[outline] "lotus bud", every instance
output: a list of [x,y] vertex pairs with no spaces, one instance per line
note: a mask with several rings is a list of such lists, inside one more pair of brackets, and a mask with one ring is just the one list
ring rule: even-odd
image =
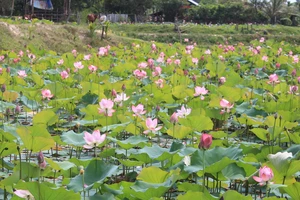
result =
[[276,63],[276,65],[275,65],[278,70],[280,67],[280,63]]
[[176,112],[175,112],[171,115],[170,120],[170,122],[174,124],[177,123],[178,123],[178,117]]
[[276,119],[278,118],[278,114],[276,112],[274,115],[275,120]]
[[293,69],[292,73],[291,74],[292,76],[296,76],[296,69]]
[[115,89],[112,89],[111,95],[113,96],[111,97],[116,97],[117,95],[117,93]]
[[84,173],[84,167],[83,166],[79,166],[80,175],[83,175]]
[[159,112],[160,110],[160,106],[158,104],[156,107],[156,111]]
[[126,89],[126,87],[124,83],[122,86],[122,91],[125,91]]
[[46,165],[46,161],[45,161],[43,153],[40,151],[37,158],[38,160],[38,164],[41,169],[45,169]]
[[204,61],[204,56],[201,56],[200,60],[203,61]]
[[21,111],[21,109],[19,105],[18,104],[15,108],[15,114],[19,114]]
[[240,69],[241,67],[239,62],[237,65],[237,69]]
[[192,77],[192,81],[195,82],[196,82],[197,78],[198,77],[194,74]]
[[184,71],[184,75],[187,76],[189,74],[188,70],[185,69]]
[[211,147],[212,141],[212,136],[209,134],[203,133],[200,138],[200,142],[198,146],[199,149],[205,149],[203,150],[209,149],[210,145]]
[[6,110],[6,115],[9,116],[10,114],[10,109],[8,107]]
[[258,71],[257,67],[254,72],[256,75],[257,75],[259,71]]
[[10,67],[7,67],[6,72],[9,73],[10,73],[11,69],[10,71]]
[[1,87],[1,91],[3,94],[6,90],[6,85],[4,84],[3,83]]

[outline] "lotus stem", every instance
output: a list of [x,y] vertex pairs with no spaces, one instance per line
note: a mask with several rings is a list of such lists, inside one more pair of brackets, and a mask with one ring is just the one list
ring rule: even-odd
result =
[[202,188],[203,186],[202,190],[204,193],[205,183],[205,150],[203,150],[203,181]]

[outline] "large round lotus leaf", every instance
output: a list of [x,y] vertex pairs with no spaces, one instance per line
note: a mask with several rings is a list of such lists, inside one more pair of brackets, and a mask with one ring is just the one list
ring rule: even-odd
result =
[[294,183],[293,184],[288,186],[289,187],[284,188],[285,192],[293,199],[300,199],[300,183],[298,182]]
[[33,118],[33,123],[36,124],[41,124],[52,125],[58,122],[58,116],[51,110],[44,110],[36,114]]
[[17,189],[29,190],[30,192],[34,197],[36,199],[54,200],[61,199],[62,196],[65,199],[80,200],[81,198],[79,193],[74,193],[73,191],[69,191],[63,188],[52,188],[48,186],[47,185],[44,181],[44,183],[32,182],[25,182],[21,181],[14,187]]
[[50,165],[51,168],[57,171],[62,170],[67,170],[71,168],[75,167],[77,166],[73,163],[68,161],[65,161],[59,162],[51,160],[53,159],[45,158],[46,162]]
[[189,200],[193,199],[210,200],[215,200],[219,198],[214,197],[208,193],[204,194],[206,193],[193,191],[188,191],[187,193],[179,195],[177,199],[180,200]]
[[183,125],[187,127],[191,128],[195,131],[196,131],[200,132],[204,130],[209,130],[213,129],[213,124],[212,120],[208,117],[203,115],[200,115],[196,116],[192,116],[185,118],[180,119],[179,122]]
[[252,200],[252,197],[248,195],[249,196],[245,196],[241,194],[234,190],[228,190],[228,191],[224,193],[222,197],[223,197],[224,200],[231,200],[235,199],[244,200]]
[[183,138],[188,136],[192,131],[193,130],[189,127],[177,124],[173,127],[171,127],[167,130],[167,134],[177,139],[183,139]]
[[69,132],[64,132],[61,136],[61,140],[67,144],[72,145],[76,147],[81,147],[86,144],[85,140],[83,139],[84,135],[83,131],[82,133],[76,133],[73,131],[67,131]]
[[111,140],[117,143],[121,148],[125,149],[129,149],[135,147],[135,146],[142,147],[148,142],[148,139],[146,137],[142,136],[132,136],[127,139],[125,140],[120,141],[122,140],[116,140],[118,139],[111,138]]

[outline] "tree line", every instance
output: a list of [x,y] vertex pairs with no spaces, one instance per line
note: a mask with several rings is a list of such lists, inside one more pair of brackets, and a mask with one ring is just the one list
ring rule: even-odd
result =
[[[282,19],[293,21],[294,25],[300,16],[300,0],[293,3],[286,0],[200,0],[200,6],[193,5],[186,0],[142,0],[144,1],[136,0],[52,0],[52,3],[55,9],[63,9],[66,1],[70,3],[71,12],[114,13],[138,15],[149,15],[157,13],[161,15],[165,21],[169,21],[173,22],[175,18],[187,21],[190,21],[202,23],[247,23],[274,23],[278,22]],[[27,0],[0,0],[0,15],[22,15],[24,12],[24,5]]]

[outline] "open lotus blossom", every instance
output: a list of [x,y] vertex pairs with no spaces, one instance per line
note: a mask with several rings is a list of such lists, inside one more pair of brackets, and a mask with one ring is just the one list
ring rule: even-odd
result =
[[298,94],[296,93],[298,90],[298,86],[294,85],[295,86],[290,86],[289,89],[289,93],[292,94]]
[[147,134],[151,132],[154,133],[162,128],[162,126],[158,126],[157,128],[157,119],[152,120],[151,118],[147,118],[146,121],[146,125],[148,129],[149,130],[147,130],[142,133]]
[[253,176],[253,179],[259,183],[261,184],[259,185],[264,185],[268,182],[272,180],[274,176],[272,169],[266,166],[259,168],[259,177],[255,176]]
[[263,37],[261,37],[260,41],[262,44],[265,40],[265,38]]
[[276,74],[271,74],[269,77],[269,81],[266,83],[270,84],[274,84],[273,85],[280,82],[278,79],[278,75]]
[[219,83],[222,84],[224,84],[226,82],[226,78],[224,77],[220,77],[219,79]]
[[263,56],[262,59],[263,61],[268,62],[268,57],[267,56]]
[[106,138],[106,134],[103,134],[101,135],[99,130],[96,130],[91,134],[87,132],[84,132],[84,137],[83,137],[86,143],[86,145],[82,146],[87,149],[91,149],[98,146],[99,145],[104,142]]
[[199,58],[192,58],[192,60],[193,64],[198,65],[199,60],[197,59]]
[[18,55],[19,57],[23,57],[24,53],[22,50],[20,51],[19,51]]
[[164,85],[163,84],[164,80],[162,79],[157,79],[159,80],[155,81],[155,83],[159,88],[163,88]]
[[44,156],[42,152],[43,151],[40,151],[37,157],[39,167],[42,169],[45,169],[46,167],[46,162],[44,158]]
[[186,38],[185,37],[184,42],[189,42],[189,40],[190,39]]
[[142,104],[138,104],[137,106],[132,105],[132,111],[134,112],[133,116],[140,116],[146,113],[145,109],[144,111],[144,106]]
[[112,115],[115,111],[113,108],[114,104],[114,102],[112,100],[108,99],[103,99],[99,102],[100,108],[98,108],[99,114],[105,113],[103,114],[106,116],[107,116],[111,117]]
[[190,156],[185,156],[183,160],[183,161],[186,166],[190,166],[191,162],[191,160]]
[[299,58],[298,55],[294,55],[296,56],[293,56],[293,63],[298,63],[299,62]]
[[118,104],[121,108],[122,106],[124,101],[126,101],[131,97],[128,96],[127,98],[126,94],[122,92],[119,96],[119,94],[116,94],[116,99],[115,97],[114,102]]
[[153,66],[154,64],[154,60],[151,58],[150,57],[147,61],[149,66]]
[[34,60],[36,57],[34,54],[30,53],[29,52],[28,57],[29,59]]
[[195,97],[200,96],[200,99],[203,100],[204,100],[204,96],[202,96],[208,93],[208,91],[204,86],[202,87],[197,86],[195,87],[195,91],[194,95]]
[[185,108],[183,104],[180,110],[179,108],[177,111],[177,116],[180,118],[186,118],[186,116],[188,116],[191,112],[191,108]]
[[175,59],[177,60],[174,60],[174,64],[176,65],[180,65],[181,61],[179,59]]
[[60,74],[62,79],[65,79],[69,77],[69,73],[68,72],[64,70],[64,72],[63,70]]
[[1,54],[0,59],[1,62],[4,61],[5,57],[6,56],[2,55]]
[[27,190],[16,190],[15,189],[14,194],[21,198],[28,200],[34,200],[34,196]]
[[77,69],[75,70],[82,69],[84,68],[84,65],[81,63],[83,62],[75,62],[74,65],[74,67]]
[[88,68],[90,71],[92,73],[97,71],[97,67],[93,65],[90,65]]
[[97,54],[99,56],[104,56],[108,55],[108,49],[104,47],[100,47]]
[[211,52],[208,48],[204,53],[207,55],[211,55]]
[[168,58],[166,62],[168,66],[169,65],[173,63],[171,62],[173,62],[171,58]]
[[138,67],[142,69],[146,68],[148,65],[146,62],[142,62],[138,64]]
[[61,65],[65,62],[63,61],[65,60],[61,59],[58,61],[57,62],[58,65]]
[[92,56],[91,54],[87,54],[89,55],[84,55],[83,61],[84,60],[90,60]]
[[147,78],[147,73],[143,70],[136,69],[136,71],[135,69],[133,73],[136,78],[140,80],[141,79]]
[[23,78],[27,77],[26,71],[25,70],[21,70],[17,72],[19,78]]
[[53,96],[54,95],[50,93],[52,92],[48,89],[43,89],[45,90],[42,90],[41,94],[42,92],[42,98],[45,99],[50,100]]
[[212,141],[212,136],[210,134],[204,133],[203,133],[200,138],[200,142],[198,146],[199,149],[209,149],[210,145],[211,147]]
[[231,108],[233,108],[234,104],[232,104],[228,101],[225,99],[221,99],[220,104],[220,105],[222,108],[221,112],[220,113],[220,114],[224,114],[225,112],[229,113]]
[[155,67],[153,72],[152,73],[153,76],[159,76],[161,74],[162,70],[162,68],[160,67]]

